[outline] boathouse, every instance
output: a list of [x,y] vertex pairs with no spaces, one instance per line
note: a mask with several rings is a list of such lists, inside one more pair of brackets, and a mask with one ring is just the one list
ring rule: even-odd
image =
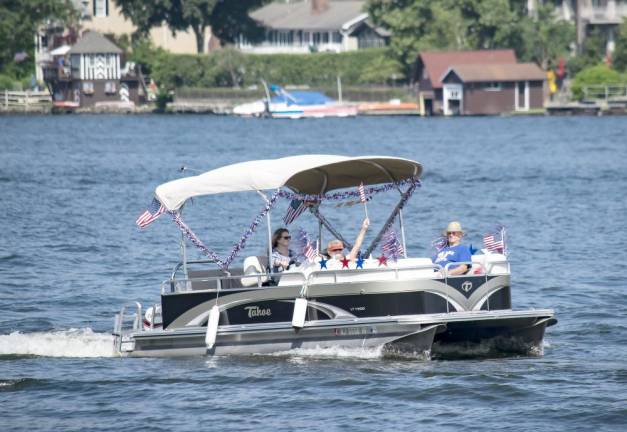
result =
[[444,115],[494,115],[542,108],[544,100],[544,82],[545,74],[535,63],[516,63],[514,64],[493,64],[481,65],[475,64],[453,65],[441,76],[442,88],[442,109]]
[[53,104],[58,107],[73,108],[86,108],[111,106],[130,107],[140,103],[143,99],[144,92],[140,90],[140,77],[133,64],[127,64],[123,69],[121,56],[122,50],[105,37],[97,32],[87,32],[66,52],[48,64],[44,70],[44,78],[49,88],[53,98]]
[[445,52],[423,52],[418,56],[415,78],[421,115],[489,115],[509,113],[516,111],[527,111],[531,109],[542,108],[544,100],[544,85],[545,73],[533,63],[518,63],[514,51],[508,50],[453,51]]

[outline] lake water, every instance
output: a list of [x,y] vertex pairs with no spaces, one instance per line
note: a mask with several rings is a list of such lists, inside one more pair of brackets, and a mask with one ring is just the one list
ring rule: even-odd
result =
[[[154,431],[239,430],[506,430],[625,430],[627,423],[627,120],[623,118],[371,118],[282,121],[196,116],[71,116],[0,117],[0,431],[150,430]],[[414,195],[404,214],[410,255],[431,256],[430,242],[448,221],[459,218],[468,232],[467,241],[478,247],[483,232],[500,222],[508,227],[511,253],[513,301],[515,308],[555,308],[559,324],[547,330],[543,357],[455,361],[398,361],[381,359],[377,351],[315,350],[267,356],[167,359],[121,359],[112,357],[112,318],[122,304],[135,299],[147,304],[158,302],[159,284],[178,260],[178,230],[166,217],[140,232],[133,223],[150,202],[154,186],[179,177],[182,164],[201,171],[248,159],[271,158],[304,153],[356,155],[379,154],[412,158],[424,164],[423,186]],[[259,197],[244,194],[210,199],[190,207],[188,222],[205,242],[225,254],[261,208]],[[363,214],[360,207],[328,213],[350,237],[354,237]],[[368,206],[373,225],[381,224],[395,197],[378,197]],[[262,230],[247,245],[251,255],[262,249]],[[282,210],[274,213],[274,224],[279,225]]]

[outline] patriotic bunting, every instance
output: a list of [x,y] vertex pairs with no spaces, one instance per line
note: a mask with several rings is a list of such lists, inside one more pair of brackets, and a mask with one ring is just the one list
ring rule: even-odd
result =
[[[313,203],[317,204],[323,201],[345,201],[353,199],[360,199],[354,203],[350,202],[344,205],[353,205],[363,201],[365,196],[366,201],[370,200],[372,195],[396,189],[406,185],[410,186],[411,190],[422,185],[416,176],[400,181],[366,188],[362,184],[358,191],[352,190],[337,192],[328,194],[312,195],[295,193],[285,190],[277,190],[256,217],[237,243],[233,247],[232,251],[226,259],[220,259],[217,254],[204,245],[196,235],[183,221],[180,214],[175,211],[169,211],[174,221],[182,232],[200,251],[206,255],[222,269],[227,269],[234,259],[245,246],[248,239],[256,230],[259,224],[266,215],[274,206],[278,198],[291,199],[290,206],[284,220],[286,224],[293,222],[307,207]],[[138,226],[145,227],[156,219],[167,210],[155,199],[148,210],[141,215],[136,222]],[[314,249],[310,243],[309,248],[304,251],[309,253],[308,258],[313,255],[310,249]],[[401,203],[401,207],[411,194],[407,192]],[[320,264],[322,268],[326,268],[326,261],[322,260]]]

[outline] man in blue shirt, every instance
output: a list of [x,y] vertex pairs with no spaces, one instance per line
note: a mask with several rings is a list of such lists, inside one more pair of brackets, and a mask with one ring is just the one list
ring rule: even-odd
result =
[[[439,265],[443,270],[448,263],[463,262],[470,262],[472,258],[470,250],[467,246],[461,244],[461,240],[464,235],[460,222],[454,221],[449,223],[444,233],[447,239],[447,245],[436,254],[432,259],[434,263]],[[448,268],[448,275],[461,275],[466,273],[469,268],[469,264],[461,264],[457,265],[450,265]]]

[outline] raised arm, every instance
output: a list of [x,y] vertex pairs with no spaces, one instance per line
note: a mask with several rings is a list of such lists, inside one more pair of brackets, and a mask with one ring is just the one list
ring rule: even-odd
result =
[[369,226],[369,219],[365,218],[363,222],[359,233],[354,243],[354,246],[346,258],[352,261],[356,260],[358,254],[361,247],[367,231]]

